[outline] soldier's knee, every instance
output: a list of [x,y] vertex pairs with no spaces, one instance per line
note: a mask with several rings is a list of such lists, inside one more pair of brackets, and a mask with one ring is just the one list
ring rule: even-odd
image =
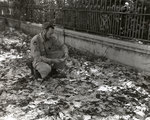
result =
[[50,65],[46,63],[41,62],[37,64],[36,68],[40,74],[42,78],[48,77],[46,76],[51,72],[51,68],[52,69]]

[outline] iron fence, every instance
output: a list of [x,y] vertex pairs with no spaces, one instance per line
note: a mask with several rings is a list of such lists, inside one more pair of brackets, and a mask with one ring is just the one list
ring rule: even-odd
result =
[[63,10],[64,14],[64,26],[67,28],[82,31],[99,34],[102,35],[111,36],[125,40],[140,40],[144,42],[149,42],[150,30],[149,26],[150,22],[150,13],[147,8],[147,7],[144,2],[137,1],[133,3],[123,3],[123,0],[119,0],[117,3],[117,0],[111,1],[113,0],[97,0],[89,1],[85,0],[81,0],[77,2],[71,7],[66,5]]
[[137,0],[133,3],[124,2],[124,0],[72,0],[71,2],[67,2],[68,1],[64,2],[64,6],[59,8],[52,8],[47,5],[30,5],[26,6],[20,10],[14,7],[11,7],[6,5],[0,6],[0,14],[1,16],[10,17],[21,20],[39,23],[42,23],[50,20],[51,19],[55,19],[56,24],[64,27],[65,28],[80,31],[96,34],[106,36],[115,37],[121,40],[131,40],[135,41],[139,40],[143,42],[144,43],[146,43],[150,41],[150,13],[146,5],[145,5],[143,1],[142,3],[138,0]]

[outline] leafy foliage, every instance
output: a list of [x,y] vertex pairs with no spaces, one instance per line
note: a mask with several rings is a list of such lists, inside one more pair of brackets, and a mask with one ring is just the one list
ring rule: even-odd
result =
[[13,1],[12,2],[12,3],[11,7],[13,8],[13,12],[11,13],[13,13],[13,17],[18,19],[27,20],[30,15],[33,11],[33,9],[28,9],[30,8],[28,7],[32,8],[33,5],[35,5],[35,1],[33,0],[15,0]]

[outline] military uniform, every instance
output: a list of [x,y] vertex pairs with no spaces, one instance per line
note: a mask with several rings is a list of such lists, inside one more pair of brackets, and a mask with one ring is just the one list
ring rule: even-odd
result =
[[45,78],[51,71],[52,67],[58,69],[60,69],[64,67],[64,61],[61,60],[68,51],[67,46],[60,42],[56,37],[52,35],[48,40],[46,39],[45,34],[46,33],[42,32],[33,37],[31,41],[31,55],[33,59],[33,66],[40,74],[42,78]]

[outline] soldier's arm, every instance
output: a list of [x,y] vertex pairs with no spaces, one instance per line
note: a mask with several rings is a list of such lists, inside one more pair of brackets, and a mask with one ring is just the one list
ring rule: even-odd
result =
[[65,44],[60,42],[55,36],[54,39],[54,44],[57,46],[64,52],[66,58],[67,56],[68,58],[68,48]]
[[34,61],[38,62],[42,62],[51,63],[52,62],[51,59],[45,57],[41,55],[40,49],[40,45],[38,41],[37,36],[33,37],[30,44],[31,50],[31,56],[33,57]]
[[64,50],[65,57],[68,57],[68,48],[64,43],[62,46],[63,52]]

